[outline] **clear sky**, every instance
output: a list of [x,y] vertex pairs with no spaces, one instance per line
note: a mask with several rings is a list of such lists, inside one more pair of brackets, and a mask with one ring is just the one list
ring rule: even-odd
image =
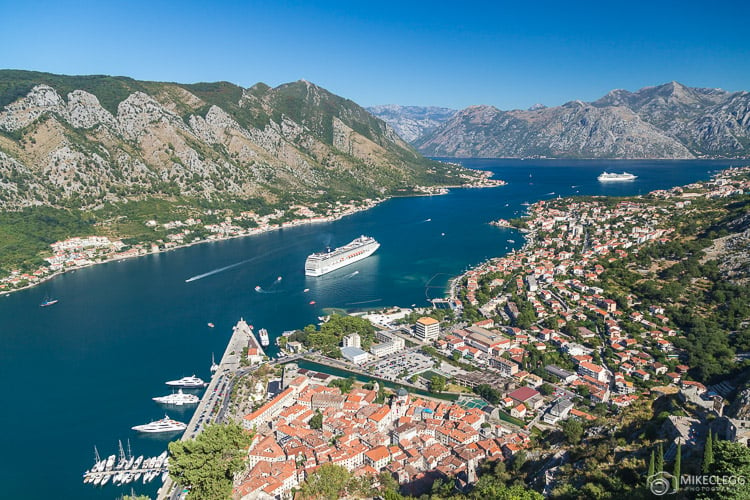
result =
[[226,80],[245,87],[261,81],[273,86],[303,78],[366,106],[390,103],[461,108],[474,104],[491,104],[503,109],[526,108],[535,103],[558,105],[573,99],[594,100],[615,87],[631,90],[675,80],[690,86],[719,87],[729,90],[750,90],[750,1],[689,1],[653,0],[649,2],[519,0],[515,2],[437,1],[290,1],[278,0],[194,1],[128,0],[70,1],[0,0],[0,68],[26,69],[65,74],[105,74],[131,76],[135,79],[186,82]]

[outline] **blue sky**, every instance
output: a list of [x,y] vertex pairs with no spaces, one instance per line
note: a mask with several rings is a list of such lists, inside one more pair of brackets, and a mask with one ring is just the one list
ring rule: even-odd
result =
[[620,2],[532,1],[504,2],[314,1],[142,1],[0,1],[0,68],[26,69],[66,74],[105,74],[130,76],[136,79],[187,82],[226,80],[247,87],[261,80],[271,86],[304,78],[363,105],[394,103],[462,108],[474,104],[491,104],[503,109],[527,108],[534,103],[557,105],[573,99],[594,100],[614,88],[636,89],[675,80],[691,86],[720,87],[729,90],[750,90],[750,37],[747,32],[750,2]]

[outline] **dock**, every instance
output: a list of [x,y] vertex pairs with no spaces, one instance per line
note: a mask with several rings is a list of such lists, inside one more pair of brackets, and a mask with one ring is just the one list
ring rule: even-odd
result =
[[[242,369],[241,361],[244,354],[250,350],[251,356],[251,362],[260,362],[265,354],[253,332],[252,327],[241,318],[233,328],[233,332],[216,371],[213,375],[181,439],[183,441],[195,438],[206,425],[213,423],[222,423],[229,396],[235,379],[238,374],[243,374],[248,368]],[[178,485],[167,476],[165,483],[159,490],[157,500],[178,499],[180,491]]]

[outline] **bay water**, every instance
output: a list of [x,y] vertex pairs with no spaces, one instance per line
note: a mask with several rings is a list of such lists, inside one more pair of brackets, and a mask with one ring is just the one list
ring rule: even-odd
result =
[[[195,374],[208,380],[212,354],[219,360],[235,323],[242,317],[257,328],[266,327],[274,340],[281,332],[314,323],[329,308],[354,309],[428,304],[427,299],[443,296],[449,279],[486,259],[522,247],[523,237],[514,230],[489,226],[491,219],[516,217],[524,212],[526,202],[572,195],[635,195],[709,178],[711,172],[739,163],[726,161],[600,161],[455,159],[468,167],[489,170],[509,185],[490,189],[453,189],[448,195],[391,199],[372,209],[334,222],[284,229],[250,237],[215,242],[77,270],[30,289],[0,297],[0,378],[5,389],[0,420],[0,497],[12,499],[112,499],[130,492],[155,495],[157,484],[95,487],[83,484],[81,474],[93,464],[95,445],[103,457],[117,452],[117,440],[130,444],[134,455],[155,455],[164,450],[170,438],[138,435],[130,427],[164,417],[165,410],[150,399],[170,392],[164,381]],[[321,277],[304,277],[303,265],[307,254],[347,243],[364,233],[382,243],[374,256]],[[637,174],[636,181],[602,184],[595,178],[604,170]],[[169,416],[187,422],[192,410],[168,410]],[[43,309],[38,306],[47,295],[60,303]]]

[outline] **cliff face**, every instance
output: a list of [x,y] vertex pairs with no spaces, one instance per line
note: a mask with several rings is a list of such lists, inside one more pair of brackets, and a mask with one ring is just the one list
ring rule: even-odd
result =
[[403,139],[410,143],[417,141],[425,135],[430,133],[440,125],[454,116],[458,111],[449,108],[389,105],[380,105],[366,108],[369,112],[388,123]]
[[338,97],[312,83],[301,81],[272,88],[260,83],[247,90],[225,82],[187,85],[138,81],[111,77],[75,77],[16,71],[0,71],[0,208],[9,209],[38,204],[74,207],[94,207],[102,203],[152,195],[232,200],[254,197],[273,202],[281,198],[298,199],[342,193],[355,197],[385,193],[404,186],[430,180],[437,166],[421,157],[388,126],[351,101]]
[[470,157],[519,157],[538,156],[564,158],[655,158],[750,157],[750,94],[746,92],[729,93],[719,89],[689,88],[674,81],[661,86],[645,88],[635,92],[615,90],[593,103],[573,101],[557,107],[547,108],[536,106],[529,110],[502,111],[490,106],[475,106],[462,110],[436,128],[430,130],[411,142],[426,156]]

